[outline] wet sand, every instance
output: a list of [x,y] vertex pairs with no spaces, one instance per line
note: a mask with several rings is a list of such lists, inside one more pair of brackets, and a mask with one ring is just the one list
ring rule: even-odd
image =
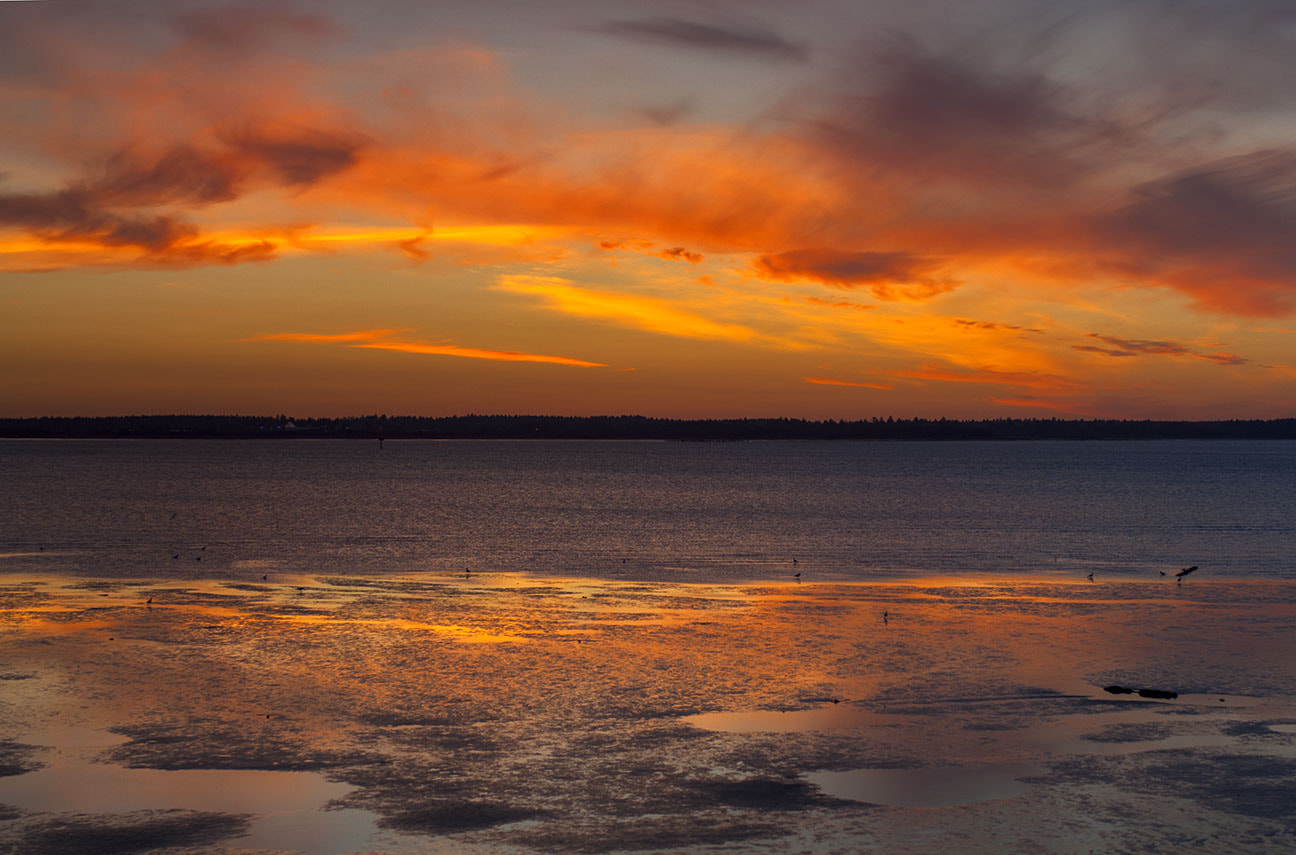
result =
[[[1296,848],[1296,583],[1271,581],[1099,582],[980,577],[849,584],[804,582],[698,585],[475,574],[392,577],[283,577],[179,582],[16,576],[0,577],[0,853],[368,853],[837,852],[1285,852]],[[1172,701],[1106,693],[1111,684],[1177,691]]]

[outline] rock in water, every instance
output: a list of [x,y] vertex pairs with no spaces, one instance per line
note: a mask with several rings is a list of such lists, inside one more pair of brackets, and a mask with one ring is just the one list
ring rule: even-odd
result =
[[1154,689],[1141,689],[1137,692],[1141,697],[1161,699],[1173,699],[1178,697],[1178,693],[1173,691]]

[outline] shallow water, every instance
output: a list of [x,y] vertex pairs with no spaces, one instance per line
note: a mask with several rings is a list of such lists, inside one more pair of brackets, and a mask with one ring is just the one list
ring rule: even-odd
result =
[[[971,577],[880,583],[677,584],[496,574],[408,576],[300,576],[287,582],[11,576],[0,581],[0,776],[0,847],[40,855],[65,851],[70,838],[139,841],[227,854],[268,849],[323,855],[376,851],[396,853],[789,852],[1119,852],[1133,838],[1153,851],[1266,853],[1284,851],[1296,837],[1296,669],[1285,643],[1296,623],[1296,583],[1210,580],[1191,586]],[[1168,702],[1105,694],[1111,683],[1181,691]]]
[[0,572],[73,572],[92,575],[188,578],[306,574],[513,571],[588,577],[707,581],[789,578],[794,571],[818,578],[863,579],[899,574],[1027,573],[1077,578],[1140,578],[1199,564],[1201,577],[1296,578],[1296,515],[1291,512],[1290,486],[1296,482],[1296,442],[1214,441],[955,443],[754,442],[750,443],[391,441],[382,449],[366,441],[0,440]]

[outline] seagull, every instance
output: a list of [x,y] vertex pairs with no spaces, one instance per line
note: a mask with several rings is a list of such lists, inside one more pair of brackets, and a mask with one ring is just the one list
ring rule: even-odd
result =
[[1174,575],[1179,579],[1180,583],[1183,577],[1197,570],[1198,566],[1195,565],[1184,568]]
[[1093,581],[1094,580],[1094,576],[1092,572],[1090,572],[1087,577],[1089,581]]
[[801,574],[802,576],[801,572],[798,572],[794,574],[794,578],[796,578],[799,582],[800,580]]
[[1159,571],[1161,577],[1162,576],[1163,577],[1167,575],[1165,571]]
[[884,625],[889,625],[889,611],[884,611],[883,615]]

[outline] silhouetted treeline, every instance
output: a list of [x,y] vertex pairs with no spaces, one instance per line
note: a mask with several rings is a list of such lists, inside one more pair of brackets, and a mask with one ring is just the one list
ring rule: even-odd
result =
[[282,414],[274,416],[166,415],[111,417],[49,417],[0,419],[0,437],[96,438],[165,437],[210,438],[313,438],[568,439],[642,439],[699,441],[776,440],[1012,440],[1209,439],[1296,439],[1296,419],[1201,421],[1029,419],[948,420],[875,418],[868,420],[736,419],[686,420],[624,415],[583,417],[500,415],[472,415],[436,417],[371,415],[337,418],[295,418]]

